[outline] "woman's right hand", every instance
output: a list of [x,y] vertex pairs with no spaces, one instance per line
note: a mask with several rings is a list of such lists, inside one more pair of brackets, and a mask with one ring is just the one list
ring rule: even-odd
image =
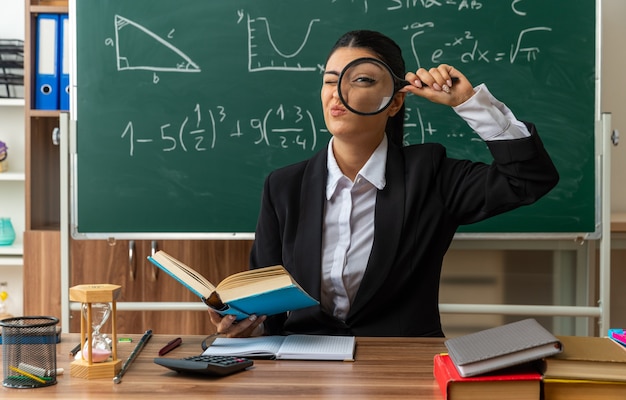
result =
[[231,315],[223,316],[209,308],[208,310],[210,321],[216,328],[216,332],[220,333],[227,337],[242,337],[259,336],[263,334],[263,323],[267,317],[265,316],[256,317],[256,315],[252,315],[245,319],[235,322],[235,317]]
[[[410,84],[401,89],[401,92],[409,92],[421,97],[425,98],[435,103],[442,104],[454,107],[466,101],[475,94],[472,85],[464,75],[460,71],[449,65],[442,64],[434,68],[427,69],[421,68],[414,72],[408,72],[404,78]],[[453,84],[453,78],[458,80]]]

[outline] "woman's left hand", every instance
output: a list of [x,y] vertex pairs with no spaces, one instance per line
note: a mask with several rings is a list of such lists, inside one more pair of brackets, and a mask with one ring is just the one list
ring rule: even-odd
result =
[[409,92],[435,103],[442,104],[454,107],[468,100],[474,93],[473,86],[463,74],[452,66],[446,64],[442,64],[437,67],[427,70],[423,68],[418,69],[415,73],[411,72],[406,73],[405,80],[411,83],[399,91],[403,92]]
[[208,311],[211,323],[216,327],[216,331],[228,337],[244,337],[257,336],[262,334],[263,323],[267,316],[262,316],[258,317],[254,315],[235,323],[235,317],[232,315],[222,316],[210,308],[206,311]]

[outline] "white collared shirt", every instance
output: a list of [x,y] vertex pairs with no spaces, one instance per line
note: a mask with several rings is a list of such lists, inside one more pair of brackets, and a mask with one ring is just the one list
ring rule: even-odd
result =
[[[364,166],[357,174],[353,182],[342,173],[336,161],[332,148],[332,137],[328,149],[328,174],[322,245],[322,275],[321,304],[324,310],[339,319],[345,320],[363,277],[371,251],[374,238],[374,219],[377,190],[382,190],[386,185],[385,174],[388,144],[386,134],[383,139]],[[483,140],[506,140],[526,137],[530,135],[525,125],[517,119],[507,107],[492,96],[485,85],[481,84],[474,89],[476,93],[468,101],[453,108]]]
[[374,235],[374,214],[377,190],[382,190],[385,186],[385,167],[388,144],[386,134],[370,158],[356,176],[353,182],[342,173],[338,166],[332,150],[332,137],[328,149],[328,175],[322,246],[322,287],[321,302],[324,309],[338,318],[344,320],[360,284],[371,251]]

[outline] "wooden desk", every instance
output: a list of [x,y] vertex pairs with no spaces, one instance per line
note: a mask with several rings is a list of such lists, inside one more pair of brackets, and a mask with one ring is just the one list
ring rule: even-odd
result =
[[[438,387],[432,376],[432,360],[434,355],[445,350],[442,339],[420,338],[357,338],[356,362],[255,360],[251,369],[222,378],[200,377],[179,374],[153,363],[159,349],[176,336],[168,335],[154,335],[124,376],[121,384],[114,384],[111,379],[86,380],[69,376],[70,362],[69,351],[79,342],[79,334],[64,334],[61,343],[57,345],[57,367],[65,368],[65,374],[57,376],[57,385],[33,389],[12,389],[4,387],[0,388],[1,398],[84,399],[137,399],[141,398],[160,399],[200,398],[207,399],[342,399],[442,399]],[[166,357],[178,358],[201,353],[200,343],[205,336],[183,336],[183,344],[171,352]],[[135,346],[141,335],[127,335],[133,338],[133,343],[119,343],[118,356],[125,360]]]

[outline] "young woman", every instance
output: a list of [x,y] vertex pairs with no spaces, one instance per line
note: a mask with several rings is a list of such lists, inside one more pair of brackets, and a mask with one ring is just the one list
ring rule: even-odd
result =
[[[267,177],[251,257],[251,268],[282,264],[307,292],[320,301],[321,305],[274,316],[255,316],[234,325],[231,317],[221,318],[216,312],[208,311],[217,330],[231,336],[301,333],[370,336],[443,336],[438,307],[439,281],[443,258],[459,226],[476,222],[536,201],[558,183],[558,174],[532,123],[519,122],[507,107],[492,96],[484,84],[474,88],[461,72],[448,64],[407,73],[399,46],[388,37],[374,31],[351,31],[341,37],[331,51],[326,63],[321,95],[325,123],[332,136],[328,146],[308,160],[276,170]],[[492,165],[449,158],[441,144],[403,145],[404,100],[407,92],[453,108],[486,143],[493,156]],[[338,96],[338,76],[348,63],[362,57],[376,58],[387,64],[397,76],[404,76],[408,84],[395,93],[388,108],[375,115],[360,115],[348,110]]]

